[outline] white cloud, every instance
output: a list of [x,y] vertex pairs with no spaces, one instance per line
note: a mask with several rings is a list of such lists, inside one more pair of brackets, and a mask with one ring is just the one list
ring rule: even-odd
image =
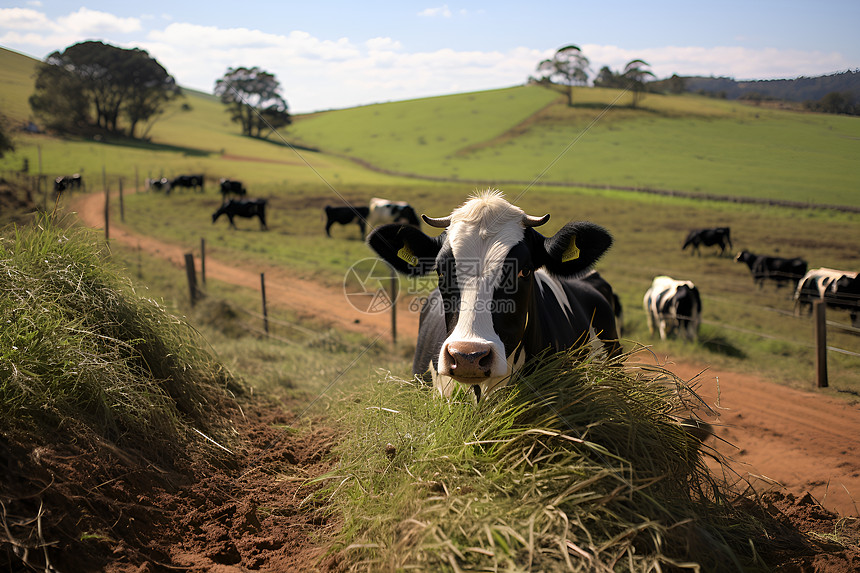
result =
[[62,17],[57,18],[57,26],[62,29],[71,29],[85,36],[116,33],[125,34],[141,30],[140,20],[136,18],[122,18],[108,13],[92,10],[82,7],[78,11]]
[[[0,9],[0,44],[27,53],[47,54],[87,39],[99,38],[118,46],[144,48],[166,68],[182,86],[210,92],[228,67],[257,66],[276,75],[293,113],[512,86],[524,83],[541,60],[552,57],[554,49],[537,49],[524,46],[510,48],[462,51],[452,47],[411,52],[395,37],[380,36],[358,41],[350,38],[324,39],[299,29],[281,34],[246,28],[230,28],[148,19],[122,18],[84,8],[51,22],[41,11],[22,8]],[[841,54],[797,50],[753,49],[729,46],[710,48],[690,46],[667,46],[632,50],[610,45],[593,44],[580,46],[591,62],[594,75],[605,65],[619,72],[629,60],[644,59],[659,79],[673,74],[729,76],[738,79],[764,79],[836,72],[853,67]],[[426,11],[427,15],[444,16],[447,6]],[[141,22],[145,21],[149,29],[142,35]]]
[[417,16],[424,17],[435,17],[452,18],[452,13],[447,4],[440,7],[430,8],[425,9],[419,12]]
[[43,31],[51,25],[47,17],[42,13],[35,10],[19,8],[8,8],[6,9],[0,9],[0,29],[9,29],[14,31],[23,30],[41,30]]
[[40,54],[61,50],[75,43],[90,39],[116,37],[141,30],[140,21],[135,18],[120,18],[107,13],[82,8],[71,14],[52,20],[43,13],[35,10],[18,8],[0,9],[0,44],[31,53],[36,52]]

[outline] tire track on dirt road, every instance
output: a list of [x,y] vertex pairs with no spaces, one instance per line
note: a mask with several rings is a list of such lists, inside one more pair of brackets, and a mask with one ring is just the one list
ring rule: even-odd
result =
[[[763,475],[782,484],[787,491],[799,495],[809,492],[826,507],[846,516],[860,516],[860,406],[856,400],[852,403],[814,391],[804,391],[773,383],[759,376],[681,362],[666,366],[681,378],[698,384],[698,392],[720,415],[717,430],[716,448],[734,460],[733,469],[741,475]],[[391,318],[388,313],[371,314],[361,313],[350,305],[342,290],[292,276],[288,269],[279,267],[253,268],[241,261],[228,262],[207,257],[207,277],[246,288],[259,289],[261,269],[266,273],[267,301],[289,308],[302,316],[340,328],[374,337],[381,335],[390,341]],[[111,239],[169,261],[182,269],[186,248],[150,237],[133,234],[115,223],[111,228]],[[74,196],[69,207],[85,226],[104,228],[104,196],[95,194]],[[413,339],[417,332],[418,314],[407,310],[407,300],[398,305],[398,331]]]

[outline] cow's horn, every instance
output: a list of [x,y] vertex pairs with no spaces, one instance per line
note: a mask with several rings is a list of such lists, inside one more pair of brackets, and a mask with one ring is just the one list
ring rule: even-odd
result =
[[447,228],[450,224],[451,216],[440,218],[433,218],[426,215],[422,213],[422,218],[426,223],[432,227],[439,228]]
[[550,219],[550,214],[547,214],[542,217],[536,217],[525,215],[523,219],[523,223],[525,227],[535,227],[540,226],[546,223]]

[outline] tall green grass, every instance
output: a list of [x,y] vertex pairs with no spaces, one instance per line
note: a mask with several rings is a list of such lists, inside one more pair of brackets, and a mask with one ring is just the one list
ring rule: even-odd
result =
[[64,230],[46,216],[0,240],[0,349],[0,421],[5,431],[26,432],[45,438],[62,427],[79,436],[97,435],[115,444],[130,446],[154,456],[172,458],[194,428],[213,436],[230,435],[218,409],[244,391],[244,387],[213,358],[197,331],[154,299],[139,295],[131,284],[111,265],[104,250],[84,231]]
[[726,571],[765,569],[762,558],[777,547],[776,524],[705,467],[699,441],[686,432],[675,418],[702,408],[692,389],[665,371],[634,371],[598,362],[579,362],[562,353],[548,358],[540,369],[523,376],[476,408],[467,393],[450,402],[434,398],[429,389],[390,376],[346,403],[345,422],[353,430],[337,450],[341,463],[329,476],[329,494],[346,517],[340,545],[344,560],[356,570],[429,570],[484,571],[504,570],[639,571],[679,570]]

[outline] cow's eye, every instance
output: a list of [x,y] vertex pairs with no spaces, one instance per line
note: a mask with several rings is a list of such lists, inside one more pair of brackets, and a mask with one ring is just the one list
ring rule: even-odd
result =
[[518,274],[518,278],[528,278],[532,275],[532,270],[530,269],[521,269]]

